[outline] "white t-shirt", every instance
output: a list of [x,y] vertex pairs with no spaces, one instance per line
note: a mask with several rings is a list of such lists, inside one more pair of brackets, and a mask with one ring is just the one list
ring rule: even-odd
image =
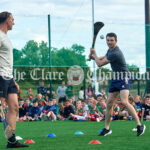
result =
[[11,78],[13,78],[13,48],[11,43],[6,34],[0,30],[0,76]]
[[89,111],[88,105],[86,105],[83,107],[84,113],[85,118],[88,114],[88,109]]
[[79,99],[84,99],[84,92],[85,91],[81,90],[79,92]]

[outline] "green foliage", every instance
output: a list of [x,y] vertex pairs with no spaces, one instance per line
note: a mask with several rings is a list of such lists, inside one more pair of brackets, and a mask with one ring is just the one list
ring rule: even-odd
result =
[[13,50],[13,55],[14,65],[19,65],[22,59],[23,54],[22,51],[20,51],[16,49]]
[[78,54],[83,55],[81,54],[85,52],[85,48],[83,46],[75,44],[73,44],[71,48],[76,54]]
[[130,72],[134,72],[135,73],[139,72],[139,67],[133,64],[131,65],[127,64],[127,66]]
[[43,66],[48,66],[49,64],[49,50],[47,46],[47,42],[46,44],[43,40],[39,45],[39,55],[40,59],[39,57],[40,61],[40,65]]
[[23,55],[22,61],[21,65],[31,66],[31,65],[35,66],[40,64],[40,58],[39,60],[40,55],[39,54],[39,50],[38,43],[32,40],[28,42],[27,42],[24,48],[22,49]]
[[[46,42],[42,41],[42,42],[38,44],[38,43],[32,40],[28,41],[22,50],[20,50],[14,49],[14,65],[23,66],[49,66],[49,60],[50,62],[49,55],[49,49]],[[51,60],[52,66],[69,66],[76,65],[83,66],[87,66],[86,64],[86,60],[85,55],[82,54],[85,52],[85,48],[83,46],[75,44],[73,44],[71,48],[60,48],[62,49],[52,48],[51,51]]]
[[68,48],[63,48],[57,51],[52,53],[52,65],[55,66],[69,66],[76,65],[83,66],[87,66],[86,63],[86,59],[84,55],[77,53],[75,52],[77,51],[74,51]]

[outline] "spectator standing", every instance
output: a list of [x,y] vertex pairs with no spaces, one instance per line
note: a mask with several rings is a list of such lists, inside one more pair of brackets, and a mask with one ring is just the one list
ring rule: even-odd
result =
[[63,101],[63,104],[66,100],[66,91],[67,87],[65,86],[65,82],[63,81],[61,86],[58,87],[56,91],[56,92],[59,97],[58,103],[62,103]]
[[68,85],[66,91],[67,98],[72,98],[74,94],[73,90],[73,86],[72,86],[70,81],[68,81]]
[[88,99],[92,97],[93,95],[92,85],[91,87],[90,85],[86,91],[86,98]]
[[79,93],[79,97],[77,97],[81,100],[85,99],[84,98],[84,89],[85,88],[81,87]]
[[44,87],[44,82],[41,82],[39,87],[37,89],[37,94],[42,94],[40,95],[44,96],[48,93],[45,92],[47,92],[47,88]]

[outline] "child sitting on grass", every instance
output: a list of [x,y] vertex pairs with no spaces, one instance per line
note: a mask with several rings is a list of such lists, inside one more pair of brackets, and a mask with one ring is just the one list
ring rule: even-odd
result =
[[38,105],[38,101],[36,100],[33,101],[33,106],[30,108],[28,113],[27,114],[27,119],[30,121],[40,121],[41,119],[40,118],[41,110]]
[[31,102],[32,102],[33,96],[33,94],[31,88],[29,88],[27,92],[27,99],[28,97]]
[[94,100],[91,100],[92,104],[91,102],[91,109],[90,107],[87,119],[91,121],[95,121],[99,122],[102,118],[101,119],[99,111],[97,107],[97,103],[96,100],[92,99]]
[[70,115],[73,119],[78,120],[85,120],[84,112],[81,102],[81,100],[78,100],[76,105],[75,114],[73,114],[71,113]]
[[19,121],[24,121],[25,119],[25,110],[23,106],[24,105],[24,101],[21,99],[20,98],[19,105]]
[[55,107],[55,111],[54,112],[56,116],[59,114],[59,108],[57,104],[56,103],[56,98],[54,97],[52,98],[53,104]]
[[145,120],[150,120],[150,96],[146,96],[145,103],[144,105],[143,103],[142,109],[141,120],[147,121]]
[[62,103],[60,103],[58,104],[59,110],[58,118],[60,118],[60,116],[62,116],[64,111],[64,107]]
[[41,109],[42,111],[44,104],[44,100],[41,94],[37,94],[36,99],[37,97],[38,105]]
[[56,121],[57,119],[58,111],[59,113],[58,104],[57,106],[55,100],[57,99],[53,98],[55,99],[51,99],[50,104],[51,107],[50,108],[48,114],[47,112],[47,116],[48,120],[51,120],[54,121],[52,120]]
[[118,120],[119,118],[120,109],[119,105],[115,102],[114,107],[113,105],[113,109],[112,120]]
[[71,119],[70,116],[71,113],[74,114],[74,110],[69,101],[70,100],[66,100],[64,109],[63,114],[64,115],[59,115],[59,119],[63,120],[67,120]]
[[103,98],[99,99],[96,100],[98,100],[97,107],[100,113],[100,117],[102,118],[103,121],[105,119],[106,105],[105,99]]
[[44,106],[44,107],[41,113],[40,118],[42,118],[43,116],[44,120],[48,120],[48,113],[52,110],[56,108],[53,106],[53,101],[48,101],[48,105]]
[[94,99],[93,97],[92,97],[88,99],[88,108],[90,111],[92,103]]
[[141,117],[142,105],[141,101],[141,97],[137,95],[136,95],[134,99],[134,101],[138,108],[139,114],[138,112],[139,117]]
[[24,105],[23,105],[25,113],[24,121],[25,120],[26,120],[27,115],[29,111],[32,106],[31,102],[30,102],[29,98],[26,98],[25,101]]
[[73,101],[75,100],[72,98],[68,98],[68,99],[70,103],[70,104],[75,111],[75,106],[77,106],[73,104],[77,101]]
[[[1,107],[2,107],[3,112],[6,117],[7,113],[8,108],[7,103],[3,102]],[[1,110],[0,113],[0,122],[2,122]]]
[[84,117],[87,117],[88,115],[89,108],[88,107],[86,100],[82,100],[82,105],[84,112]]

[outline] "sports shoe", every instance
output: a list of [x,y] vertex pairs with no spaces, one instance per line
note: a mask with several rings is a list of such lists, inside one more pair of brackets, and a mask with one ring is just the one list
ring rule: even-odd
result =
[[95,121],[100,122],[100,119],[98,118],[95,119],[97,120]]
[[137,131],[137,128],[133,128],[132,131]]
[[109,129],[108,131],[105,127],[103,130],[99,135],[100,136],[106,136],[111,134],[112,132],[113,131]]
[[30,147],[27,145],[22,144],[17,141],[13,143],[8,142],[7,147],[8,148],[17,148]]
[[142,126],[137,126],[137,136],[142,136],[140,135],[144,134],[146,127],[145,125],[140,125]]

